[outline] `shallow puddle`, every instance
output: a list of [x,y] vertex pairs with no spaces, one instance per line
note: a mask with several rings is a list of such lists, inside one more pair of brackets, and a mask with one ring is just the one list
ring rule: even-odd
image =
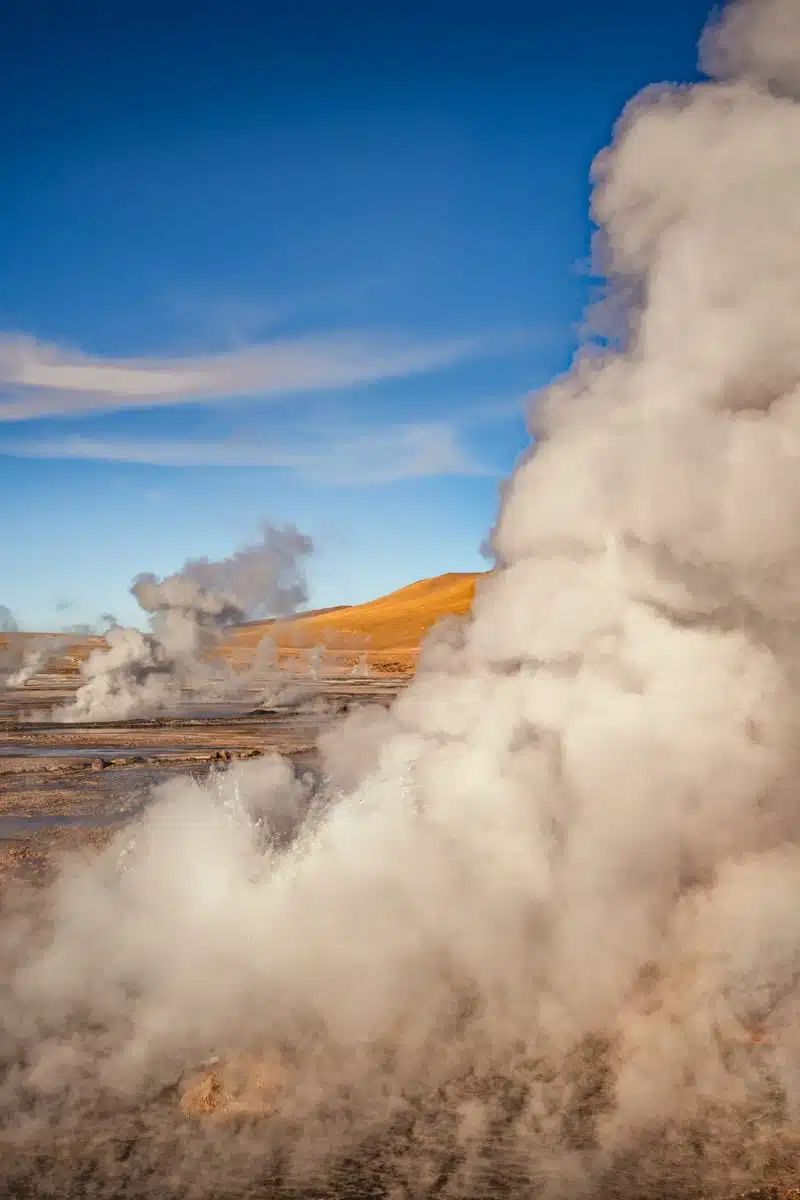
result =
[[144,805],[134,808],[104,813],[86,814],[43,814],[35,816],[13,815],[0,815],[0,840],[9,840],[29,837],[35,834],[59,828],[68,828],[84,830],[94,830],[111,828],[121,826],[140,815],[144,810]]
[[91,758],[113,759],[118,758],[137,758],[170,757],[195,754],[212,755],[219,751],[235,753],[241,748],[212,745],[184,745],[171,747],[157,746],[138,746],[132,747],[100,745],[84,746],[25,743],[0,744],[0,760],[4,757]]

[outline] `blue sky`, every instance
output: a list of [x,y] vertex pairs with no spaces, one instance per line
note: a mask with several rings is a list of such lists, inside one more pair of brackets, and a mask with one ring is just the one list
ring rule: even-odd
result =
[[137,614],[127,586],[138,571],[170,572],[191,556],[223,557],[255,535],[262,520],[293,521],[319,542],[311,573],[313,604],[358,602],[429,574],[482,567],[478,549],[495,515],[498,485],[526,444],[521,399],[568,365],[589,288],[588,172],[626,98],[651,81],[694,78],[696,40],[707,13],[705,0],[566,4],[408,0],[403,5],[306,3],[46,3],[7,12],[0,41],[0,598],[27,628],[56,628],[66,620],[88,621],[108,609],[127,621]]

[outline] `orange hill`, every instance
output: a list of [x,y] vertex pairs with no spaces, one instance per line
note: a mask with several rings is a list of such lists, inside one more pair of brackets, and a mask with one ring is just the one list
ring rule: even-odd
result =
[[[325,647],[323,671],[330,667],[350,668],[365,654],[372,669],[388,673],[413,671],[422,640],[433,625],[444,616],[466,614],[471,607],[480,573],[450,573],[417,582],[366,604],[314,610],[289,619],[249,622],[232,630],[222,652],[237,665],[245,666],[251,661],[256,648],[267,634],[277,642],[281,659],[286,663],[315,647]],[[84,637],[76,635],[47,666],[48,675],[76,676],[81,663],[93,649],[107,645],[102,636]],[[56,639],[65,635],[16,633],[0,636],[0,656],[15,643],[20,662],[26,640],[38,644],[43,637]]]
[[413,667],[422,640],[431,627],[442,617],[469,612],[481,573],[450,573],[421,581],[365,604],[318,611],[300,615],[290,620],[253,622],[236,629],[228,640],[225,650],[233,660],[243,662],[250,658],[258,643],[267,635],[274,638],[284,659],[318,646],[326,646],[331,657],[344,663],[355,662],[365,652],[371,665],[380,670],[408,670]]

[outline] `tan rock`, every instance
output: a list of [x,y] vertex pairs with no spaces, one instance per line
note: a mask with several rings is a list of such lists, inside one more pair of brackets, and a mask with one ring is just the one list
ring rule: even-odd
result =
[[180,1107],[187,1116],[198,1117],[269,1116],[277,1110],[280,1094],[286,1082],[287,1074],[281,1064],[274,1060],[242,1056],[215,1067],[190,1081],[180,1096]]

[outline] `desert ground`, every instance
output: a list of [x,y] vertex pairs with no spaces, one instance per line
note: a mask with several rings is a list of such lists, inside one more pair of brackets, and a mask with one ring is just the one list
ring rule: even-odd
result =
[[[257,694],[235,706],[205,705],[196,697],[176,714],[127,722],[67,724],[52,720],[53,709],[68,703],[79,685],[82,665],[90,653],[104,648],[102,637],[78,637],[56,645],[55,655],[23,686],[0,689],[0,881],[20,876],[47,879],[62,851],[104,846],[119,828],[141,811],[153,786],[182,772],[201,778],[233,761],[275,753],[290,756],[298,771],[313,769],[316,735],[330,717],[362,703],[388,703],[411,675],[425,634],[440,618],[466,613],[473,599],[477,575],[451,574],[418,582],[367,604],[311,612],[283,622],[260,621],[232,630],[221,651],[238,668],[246,669],[266,635],[276,641],[282,672],[301,687],[301,698],[272,710],[259,707]],[[6,652],[14,645],[18,658],[48,635],[26,633],[0,637]],[[315,651],[314,679],[310,677],[308,654]]]

